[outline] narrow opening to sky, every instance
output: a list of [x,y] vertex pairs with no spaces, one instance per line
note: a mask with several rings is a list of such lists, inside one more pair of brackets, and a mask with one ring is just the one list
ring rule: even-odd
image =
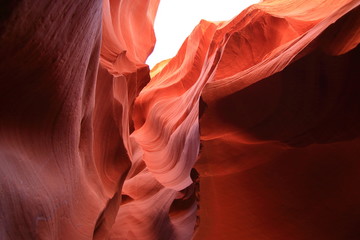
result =
[[154,28],[157,40],[154,51],[148,58],[147,63],[151,68],[157,63],[161,61],[175,56],[181,45],[197,24],[203,19],[211,21],[219,21],[228,20],[239,14],[243,10],[249,6],[260,1],[258,0],[161,0],[160,3],[155,21]]

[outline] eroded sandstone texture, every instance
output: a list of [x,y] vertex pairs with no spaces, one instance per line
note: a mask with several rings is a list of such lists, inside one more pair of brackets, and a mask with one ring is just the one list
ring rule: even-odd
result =
[[360,88],[359,75],[360,9],[358,0],[268,0],[250,7],[231,20],[217,23],[201,21],[184,43],[175,57],[160,63],[150,72],[145,62],[155,43],[153,24],[159,0],[94,0],[62,1],[21,0],[2,3],[0,27],[0,239],[150,239],[180,239],[309,240],[354,240],[360,238],[360,193],[357,188],[360,177]]

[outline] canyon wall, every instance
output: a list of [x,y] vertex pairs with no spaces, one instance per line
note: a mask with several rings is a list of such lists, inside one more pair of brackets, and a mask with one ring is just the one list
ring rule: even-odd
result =
[[177,55],[156,65],[151,71],[145,63],[156,42],[153,27],[159,0],[39,1],[20,0],[7,2],[2,5],[0,24],[0,193],[0,239],[246,239],[253,240],[357,239],[359,235],[360,194],[356,186],[360,178],[360,85],[359,80],[360,2],[354,0],[294,1],[267,0],[251,6],[229,21],[219,22],[201,21],[182,45]]

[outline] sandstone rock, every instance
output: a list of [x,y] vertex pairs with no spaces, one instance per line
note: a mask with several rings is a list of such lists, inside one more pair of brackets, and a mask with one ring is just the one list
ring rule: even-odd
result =
[[360,195],[356,184],[360,179],[360,140],[359,57],[360,27],[359,0],[326,0],[322,1],[300,0],[267,0],[250,7],[231,20],[222,22],[201,21],[183,44],[174,58],[162,61],[150,71],[145,62],[155,43],[153,24],[159,0],[50,1],[9,1],[2,6],[0,22],[0,173],[0,239],[193,239],[299,239],[357,239],[360,234],[358,228]]

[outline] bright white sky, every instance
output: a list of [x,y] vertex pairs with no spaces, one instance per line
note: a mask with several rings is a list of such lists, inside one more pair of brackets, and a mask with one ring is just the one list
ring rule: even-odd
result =
[[157,40],[154,51],[147,60],[147,64],[152,68],[157,63],[161,61],[175,56],[181,45],[197,24],[203,19],[211,21],[219,21],[228,20],[239,14],[245,8],[255,3],[259,2],[259,0],[160,0],[160,4],[158,9],[154,27]]

